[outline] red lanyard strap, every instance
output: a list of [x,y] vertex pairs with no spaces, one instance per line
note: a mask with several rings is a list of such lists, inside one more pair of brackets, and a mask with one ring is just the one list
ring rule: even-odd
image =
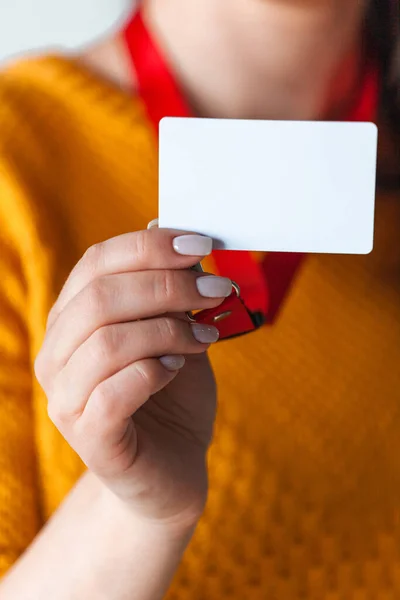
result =
[[[188,117],[192,116],[172,75],[156,45],[153,41],[144,23],[139,9],[127,24],[124,32],[127,45],[135,72],[137,83],[138,93],[143,101],[150,119],[158,136],[159,121],[165,116],[173,116]],[[195,321],[207,324],[217,324],[220,334],[220,339],[225,339],[253,331],[261,325],[264,319],[258,314],[253,315],[247,307],[235,288],[231,295],[217,308],[196,313]],[[267,304],[266,287],[261,269],[251,258],[246,263],[249,267],[249,274],[253,273],[254,288],[260,299],[259,310],[265,309]],[[226,273],[224,265],[220,268],[220,264],[225,261],[223,253],[214,252],[214,258],[218,271]],[[259,280],[263,283],[264,294],[260,294]],[[232,264],[232,257],[235,261],[237,257],[228,252],[231,257],[228,263]],[[220,261],[217,260],[220,253]]]
[[[209,324],[217,324],[221,340],[255,330],[264,323],[270,324],[274,322],[304,260],[305,255],[290,253],[268,253],[264,261],[257,262],[249,252],[235,251],[214,251],[213,257],[218,273],[232,279],[238,286],[228,298],[216,309],[202,311],[194,316],[197,322]],[[188,117],[192,115],[178,86],[174,76],[149,32],[139,9],[127,24],[124,31],[125,39],[137,80],[138,93],[142,99],[157,136],[159,121],[165,116]],[[376,68],[373,66],[366,70],[359,94],[345,121],[369,121],[375,118],[377,112],[378,90],[378,76]]]

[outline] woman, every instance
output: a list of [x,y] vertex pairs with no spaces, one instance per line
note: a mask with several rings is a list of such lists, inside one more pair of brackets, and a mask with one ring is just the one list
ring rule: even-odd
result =
[[[231,255],[210,256],[212,240],[190,233],[146,228],[157,212],[157,119],[167,113],[244,118],[375,120],[379,88],[381,137],[396,130],[394,2],[349,0],[284,0],[146,0],[121,33],[75,57],[49,56],[16,64],[2,74],[0,86],[1,155],[0,164],[1,267],[0,314],[2,367],[0,374],[0,537],[1,599],[162,599],[197,526],[168,598],[325,598],[399,597],[400,412],[399,223],[400,205],[395,191],[382,194],[377,199],[375,249],[366,257],[309,256],[300,262],[299,257]],[[185,312],[195,308],[220,310],[241,264],[242,294],[251,312],[261,311],[266,322],[257,332],[215,344],[219,331],[211,324],[186,322]],[[215,384],[205,352],[209,347],[219,389],[219,409],[208,474],[205,460],[214,422]],[[218,278],[188,269],[205,257],[207,268],[219,267]],[[394,142],[387,141],[384,166],[391,167]]]

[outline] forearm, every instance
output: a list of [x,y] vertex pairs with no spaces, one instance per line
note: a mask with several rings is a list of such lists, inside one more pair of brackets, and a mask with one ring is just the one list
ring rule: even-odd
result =
[[59,600],[86,600],[90,598],[98,600],[158,600],[163,598],[193,531],[193,526],[175,527],[153,523],[137,518],[104,488],[92,474],[86,474],[79,482],[60,508],[21,558],[11,570],[0,585],[0,600],[8,600],[28,597],[32,600],[55,598]]

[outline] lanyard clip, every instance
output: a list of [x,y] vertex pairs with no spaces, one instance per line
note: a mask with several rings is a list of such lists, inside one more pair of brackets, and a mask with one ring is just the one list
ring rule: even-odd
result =
[[[194,314],[191,311],[186,313],[187,317],[190,322],[216,326],[220,334],[220,340],[236,337],[257,329],[265,322],[264,316],[260,312],[252,313],[247,309],[240,295],[240,287],[236,282],[232,281],[232,293],[216,308],[202,310]],[[191,269],[197,272],[204,272],[200,262]]]

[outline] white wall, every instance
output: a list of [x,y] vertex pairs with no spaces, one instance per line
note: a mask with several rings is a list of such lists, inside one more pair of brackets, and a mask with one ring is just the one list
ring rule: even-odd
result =
[[134,6],[137,0],[0,0],[0,64],[16,56],[31,54],[46,50],[73,49],[79,48],[88,44],[119,27]]

